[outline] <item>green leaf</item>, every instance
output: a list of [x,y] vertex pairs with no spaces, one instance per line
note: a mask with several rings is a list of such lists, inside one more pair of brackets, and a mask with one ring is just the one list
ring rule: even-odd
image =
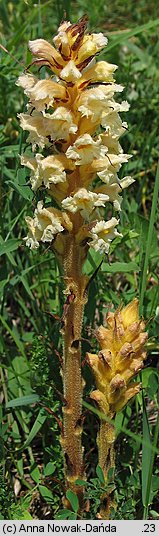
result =
[[[32,520],[33,518],[29,512],[28,510],[24,510],[21,514],[19,518],[21,521],[21,519],[24,520]],[[18,517],[15,518],[18,519]]]
[[12,251],[16,250],[22,243],[22,241],[18,239],[10,239],[5,242],[3,242],[0,246],[0,256],[5,255],[3,254],[10,253]]
[[152,491],[155,492],[159,490],[159,476],[155,475],[152,475]]
[[0,320],[7,331],[8,332],[15,343],[18,349],[25,359],[25,355],[24,346],[21,340],[16,326],[12,326],[14,327],[11,329],[7,322],[4,319],[2,315],[0,315]]
[[18,154],[19,150],[19,144],[15,145],[7,145],[5,148],[4,146],[0,149],[0,153],[5,154],[5,152],[8,159],[10,157],[13,158],[13,156]]
[[10,279],[4,279],[6,280],[1,280],[0,283],[0,294],[3,294],[3,291],[5,287],[9,280]]
[[147,390],[148,396],[153,400],[156,393],[157,393],[159,386],[159,377],[155,374],[157,373],[151,373],[151,375],[149,377],[148,385]]
[[[6,256],[7,256],[11,264],[15,267],[17,266],[17,264],[15,260],[13,255],[11,254],[13,253],[7,252],[6,251]],[[0,236],[0,244],[1,246],[5,243],[1,235]],[[8,243],[8,240],[7,241]]]
[[95,251],[94,249],[90,247],[86,260],[83,267],[83,273],[87,275],[90,275],[97,269],[101,262],[103,257],[100,253]]
[[81,479],[77,479],[75,482],[76,485],[82,486],[82,487],[87,485],[87,482],[86,481]]
[[9,185],[15,190],[25,199],[30,201],[32,200],[34,195],[32,191],[28,185],[27,184],[25,179],[26,177],[26,171],[23,169],[19,169],[18,172],[17,176],[14,181],[10,180],[8,182]]
[[31,515],[27,509],[28,508],[23,507],[23,504],[14,505],[14,503],[11,507],[11,519],[22,520],[31,520],[33,519]]
[[66,495],[66,497],[69,501],[75,513],[76,512],[77,512],[79,508],[79,503],[77,495],[71,490],[67,490]]
[[42,496],[46,501],[47,502],[51,502],[52,504],[53,500],[53,495],[50,489],[49,490],[46,486],[40,485],[39,484],[39,489],[40,493]]
[[141,33],[156,27],[157,26],[159,26],[159,19],[155,19],[157,20],[152,20],[145,24],[136,26],[133,30],[120,31],[118,35],[114,35],[112,42],[110,42],[107,46],[107,52],[113,48],[117,46],[130,38]]
[[37,465],[36,464],[35,462],[31,467],[30,474],[31,478],[33,479],[36,484],[40,484],[39,483],[41,479],[41,474]]
[[47,418],[47,415],[45,414],[43,409],[41,409],[37,417],[29,434],[26,441],[25,442],[23,446],[23,450],[24,449],[29,446],[32,441],[39,431],[43,425]]
[[105,481],[103,471],[101,467],[99,466],[101,465],[97,465],[96,469],[96,473],[99,479],[102,484],[105,484]]
[[122,424],[123,422],[123,412],[120,412],[116,414],[115,419],[115,430],[117,436],[120,433]]
[[158,519],[159,517],[159,513],[154,510],[150,510],[150,513],[153,518],[154,519]]
[[112,273],[124,273],[135,272],[139,272],[139,267],[134,261],[126,263],[124,262],[116,262],[112,264],[108,265],[110,264],[104,262],[101,267],[101,269],[103,272]]
[[141,284],[140,299],[140,309],[139,311],[141,315],[143,313],[143,309],[144,299],[147,283],[147,276],[149,265],[150,254],[155,233],[154,226],[156,215],[158,199],[159,187],[159,160],[158,163],[156,174],[154,189],[153,194],[152,204],[148,230],[148,234],[146,238],[146,249],[142,274]]
[[114,474],[115,468],[114,467],[110,467],[108,471],[108,483],[112,483],[113,480],[114,482]]
[[47,476],[52,475],[55,471],[56,467],[55,466],[52,462],[48,462],[44,469],[44,475]]
[[39,401],[39,396],[36,394],[31,394],[33,395],[28,395],[21,397],[16,398],[7,402],[6,407],[6,409],[11,408],[13,408],[26,405],[30,405]]
[[72,520],[76,520],[77,518],[77,512],[70,512],[69,518],[68,519]]
[[66,509],[62,509],[64,510],[59,510],[58,514],[56,518],[58,521],[58,519],[65,520],[63,519],[75,520],[77,516],[76,513],[72,512],[73,511]]
[[142,375],[142,387],[147,389],[149,383],[149,379],[152,374],[155,374],[158,378],[158,382],[159,380],[159,370],[155,369],[154,369],[151,367],[143,369],[141,373]]
[[150,497],[150,491],[149,472],[151,461],[152,452],[151,449],[151,443],[149,427],[147,416],[146,408],[144,406],[143,413],[143,438],[146,443],[143,442],[142,455],[142,498],[143,506],[148,506]]
[[23,460],[22,455],[17,461],[17,469],[20,476],[23,477],[24,475]]

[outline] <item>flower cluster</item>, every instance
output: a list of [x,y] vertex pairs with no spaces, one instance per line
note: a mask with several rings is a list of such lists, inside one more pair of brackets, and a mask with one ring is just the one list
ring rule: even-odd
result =
[[39,67],[44,66],[50,69],[51,75],[43,79],[39,79],[29,72],[22,74],[16,83],[22,87],[29,100],[26,113],[19,114],[21,127],[29,133],[27,141],[32,144],[33,156],[21,156],[21,164],[31,169],[31,186],[34,191],[46,189],[47,196],[53,198],[56,209],[49,206],[45,208],[41,201],[38,205],[33,219],[27,218],[29,232],[25,242],[33,249],[39,247],[39,241],[52,243],[53,247],[57,248],[57,239],[60,233],[63,241],[66,232],[72,232],[74,236],[78,235],[79,229],[84,226],[83,242],[88,250],[88,244],[103,253],[108,252],[110,242],[118,233],[116,227],[119,221],[113,216],[106,222],[104,208],[109,203],[109,215],[111,206],[116,211],[120,211],[121,199],[120,192],[134,180],[127,176],[120,181],[117,175],[123,163],[128,161],[130,155],[124,154],[118,139],[124,132],[127,126],[121,119],[118,113],[129,109],[128,103],[124,101],[120,104],[115,102],[114,97],[115,93],[123,90],[122,86],[115,83],[113,74],[117,67],[104,61],[96,61],[96,56],[107,43],[107,39],[102,33],[85,34],[87,20],[84,16],[76,25],[63,21],[58,30],[58,34],[53,38],[54,46],[42,39],[38,39],[29,42],[29,48],[34,57],[32,64]]
[[101,411],[111,418],[113,417],[115,413],[121,410],[128,401],[130,399],[140,391],[140,383],[130,382],[134,377],[143,367],[143,363],[146,358],[146,353],[144,350],[144,345],[147,338],[147,333],[143,332],[145,328],[144,321],[139,319],[138,308],[138,301],[136,298],[122,309],[118,308],[115,313],[108,312],[106,320],[107,324],[106,328],[102,326],[98,329],[96,335],[101,349],[98,354],[99,355],[87,353],[87,360],[92,369],[96,379],[97,389],[91,393],[91,398],[97,402]]

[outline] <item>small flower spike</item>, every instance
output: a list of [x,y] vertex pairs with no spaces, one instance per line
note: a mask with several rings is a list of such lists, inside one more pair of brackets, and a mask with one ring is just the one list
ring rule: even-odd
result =
[[[97,340],[100,347],[99,354],[94,354],[88,353],[86,359],[92,370],[94,375],[97,389],[91,392],[91,397],[97,404],[103,416],[101,414],[99,431],[97,435],[98,455],[99,464],[103,471],[106,485],[108,482],[109,470],[115,466],[115,454],[114,450],[115,432],[114,426],[112,420],[117,412],[121,411],[128,401],[136,395],[140,390],[140,383],[132,381],[136,375],[140,372],[143,367],[146,356],[144,348],[148,333],[144,332],[145,324],[143,320],[139,318],[138,305],[138,301],[136,298],[122,309],[118,308],[115,313],[109,312],[106,318],[106,327],[100,326],[96,333]],[[110,519],[112,507],[114,510],[115,504],[110,486],[107,492],[104,492],[101,497],[100,511],[98,514],[98,519]]]
[[140,384],[131,381],[140,372],[143,367],[146,354],[144,347],[148,334],[144,332],[145,324],[139,317],[138,310],[138,301],[136,298],[122,309],[118,308],[115,313],[108,313],[106,319],[106,327],[100,326],[96,333],[96,335],[100,348],[99,355],[87,353],[87,360],[93,371],[96,380],[97,390],[91,393],[91,397],[96,400],[101,411],[111,418],[124,407],[127,402],[140,390]]

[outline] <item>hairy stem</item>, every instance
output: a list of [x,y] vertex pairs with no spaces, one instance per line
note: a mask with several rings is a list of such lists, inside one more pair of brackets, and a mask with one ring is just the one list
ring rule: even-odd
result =
[[83,262],[82,255],[79,246],[76,245],[74,235],[66,237],[66,242],[64,262],[64,274],[66,285],[66,302],[64,308],[64,327],[63,331],[64,347],[64,355],[63,378],[65,405],[63,409],[64,415],[64,422],[62,443],[65,459],[65,468],[66,486],[76,492],[78,496],[80,504],[82,503],[82,489],[75,484],[76,478],[84,478],[83,456],[83,452],[81,440],[82,428],[82,393],[83,387],[81,373],[81,335],[84,305],[87,301],[86,296],[86,289],[87,279],[82,273],[82,266]]
[[[115,466],[115,460],[114,447],[115,435],[114,426],[104,421],[101,421],[100,428],[98,435],[97,440],[99,459],[99,464],[103,471],[104,477],[107,485],[108,479],[108,474],[109,470]],[[110,519],[110,512],[112,507],[114,507],[114,501],[113,503],[112,493],[111,489],[106,493],[102,494],[101,499],[101,504],[99,516],[102,519]]]

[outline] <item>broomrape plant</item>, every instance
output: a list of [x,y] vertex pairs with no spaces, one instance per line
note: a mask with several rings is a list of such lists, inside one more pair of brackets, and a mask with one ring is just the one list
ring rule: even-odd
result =
[[[124,154],[119,139],[127,127],[118,114],[129,109],[128,103],[124,101],[119,104],[115,100],[115,93],[122,92],[123,87],[116,83],[113,76],[117,66],[103,61],[96,61],[96,56],[107,44],[107,38],[101,33],[86,34],[87,18],[83,17],[77,24],[62,22],[53,40],[54,46],[42,39],[37,39],[29,42],[29,48],[33,56],[32,66],[45,66],[50,70],[45,79],[41,79],[29,72],[20,75],[16,85],[21,85],[28,98],[27,112],[19,115],[21,127],[30,133],[27,140],[32,146],[32,156],[24,154],[21,158],[21,164],[31,170],[30,183],[35,194],[40,188],[53,200],[51,204],[42,200],[38,202],[33,218],[27,216],[28,234],[25,239],[26,245],[33,249],[39,248],[40,241],[49,245],[63,268],[64,274],[66,302],[63,318],[63,382],[65,403],[63,409],[63,433],[61,439],[65,460],[65,471],[66,487],[76,492],[81,506],[83,501],[83,488],[76,484],[76,479],[85,479],[81,438],[82,430],[82,398],[83,382],[81,372],[81,332],[84,306],[87,301],[87,291],[89,279],[81,272],[90,246],[102,254],[108,254],[110,243],[116,236],[121,236],[117,229],[122,199],[122,189],[130,185],[134,180],[129,176],[119,180],[118,173],[123,163],[128,161],[130,155]],[[128,384],[132,377],[141,369],[145,355],[142,350],[146,336],[143,332],[144,324],[138,317],[138,305],[136,300],[123,309],[107,315],[107,328],[100,327],[96,336],[102,348],[98,355],[88,354],[87,359],[94,372],[98,388],[91,395],[105,415],[112,419],[128,400],[139,391],[139,384]],[[114,428],[102,420],[98,437],[99,459],[106,481],[109,466],[114,464],[113,444],[114,440]],[[109,513],[110,501],[109,496],[107,508],[101,509],[100,516],[105,518]]]

